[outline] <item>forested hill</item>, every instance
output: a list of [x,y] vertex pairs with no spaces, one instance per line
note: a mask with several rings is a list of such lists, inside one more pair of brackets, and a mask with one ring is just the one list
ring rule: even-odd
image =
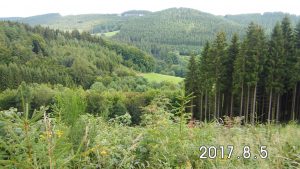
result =
[[67,86],[80,85],[87,89],[93,83],[97,76],[115,73],[125,74],[132,69],[143,72],[152,71],[154,68],[154,59],[149,55],[135,47],[92,36],[85,32],[81,33],[75,30],[70,33],[41,27],[42,26],[31,27],[27,25],[13,22],[0,22],[0,78],[1,90],[9,88],[17,88],[22,81],[30,83],[41,83],[62,84]]
[[234,15],[218,16],[192,9],[186,8],[172,8],[155,12],[139,10],[128,11],[121,14],[89,14],[62,16],[58,14],[49,14],[36,16],[25,18],[2,18],[1,20],[11,20],[34,25],[39,24],[43,26],[58,29],[64,31],[71,31],[76,29],[80,32],[86,31],[94,35],[106,36],[122,42],[134,45],[146,52],[155,56],[158,61],[155,71],[169,75],[184,76],[187,60],[186,55],[200,54],[200,51],[206,41],[212,41],[218,32],[223,31],[228,36],[227,39],[231,39],[233,33],[237,33],[243,38],[245,30],[251,21],[260,25],[264,28],[267,36],[270,36],[271,31],[277,22],[280,22],[285,15],[291,18],[291,24],[294,25],[300,18],[299,16],[292,15],[279,12],[259,14],[250,14]]
[[32,25],[41,25],[52,24],[50,23],[55,22],[62,18],[62,16],[58,13],[50,13],[48,14],[39,15],[28,17],[23,18],[21,17],[14,17],[4,18],[0,18],[0,20],[5,21],[5,20],[16,21],[29,24]]
[[29,24],[32,26],[40,25],[43,26],[67,31],[71,31],[75,29],[82,31],[86,31],[92,33],[102,33],[114,31],[119,30],[122,23],[128,19],[135,16],[126,17],[122,17],[116,14],[90,14],[74,15],[62,16],[56,13],[52,13],[48,14],[40,15],[28,17],[18,17],[4,18],[0,18],[0,20],[5,21],[15,21]]
[[258,14],[249,14],[231,15],[225,15],[224,18],[238,23],[243,25],[247,25],[253,22],[262,26],[265,30],[267,34],[270,34],[271,33],[273,28],[276,24],[276,23],[281,21],[285,16],[288,16],[290,19],[292,25],[295,26],[296,24],[300,19],[300,17],[295,15],[287,14],[289,13],[275,12],[266,12],[262,14],[256,13]]
[[0,18],[0,20],[11,20],[29,24],[33,26],[36,25],[48,26],[51,28],[70,31],[76,29],[80,31],[87,31],[93,34],[119,31],[115,37],[115,38],[122,41],[132,43],[149,52],[159,57],[160,56],[164,57],[165,53],[170,50],[175,49],[182,53],[186,53],[192,51],[199,51],[200,47],[207,41],[211,41],[217,32],[224,31],[230,38],[233,32],[243,35],[243,30],[247,28],[248,24],[252,21],[263,26],[263,27],[268,35],[277,22],[283,19],[284,16],[291,18],[291,23],[294,25],[300,18],[299,16],[278,12],[269,12],[262,14],[248,14],[234,15],[218,16],[192,9],[186,8],[171,8],[162,11],[154,12],[139,10],[128,11],[121,14],[92,14],[74,15],[62,16],[56,13],[35,16],[24,18]]
[[231,38],[234,32],[239,34],[240,36],[244,36],[244,31],[252,21],[263,26],[265,29],[267,34],[269,34],[276,23],[281,21],[286,16],[290,17],[293,25],[300,19],[300,17],[279,12],[272,13],[256,14],[230,15],[222,16],[218,16],[192,9],[184,8],[173,8],[152,13],[145,16],[129,20],[123,24],[119,32],[115,37],[120,40],[132,43],[149,52],[157,56],[163,55],[164,51],[162,50],[170,50],[174,49],[178,50],[182,53],[187,53],[193,50],[197,52],[201,48],[198,46],[203,46],[206,41],[211,41],[218,32],[223,31]]
[[221,16],[217,16],[191,9],[185,8],[173,8],[157,12],[141,17],[130,20],[123,24],[119,33],[116,38],[120,40],[130,42],[137,45],[143,49],[151,52],[157,56],[156,48],[160,48],[162,45],[171,48],[183,50],[198,49],[207,41],[213,40],[212,39],[218,31],[225,31],[228,35],[232,35],[235,32],[240,32],[245,27],[238,23],[225,19]]

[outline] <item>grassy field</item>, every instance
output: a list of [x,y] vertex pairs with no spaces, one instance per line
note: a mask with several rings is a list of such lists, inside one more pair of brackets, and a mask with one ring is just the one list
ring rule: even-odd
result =
[[172,76],[159,74],[157,73],[145,73],[143,74],[139,74],[142,76],[150,82],[155,82],[159,83],[164,81],[169,82],[176,84],[177,84],[183,81],[184,78]]
[[117,34],[118,33],[120,32],[118,31],[114,31],[112,32],[108,32],[103,34],[107,37],[111,37]]

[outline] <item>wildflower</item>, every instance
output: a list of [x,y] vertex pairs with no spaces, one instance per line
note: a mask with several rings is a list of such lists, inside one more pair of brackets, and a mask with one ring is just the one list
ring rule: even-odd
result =
[[45,140],[46,136],[45,138],[44,134],[40,134],[42,135],[39,135],[39,137],[41,140]]
[[103,156],[107,155],[107,151],[103,150],[99,153]]
[[47,137],[48,138],[52,137],[52,132],[50,131],[46,131],[45,134]]
[[59,139],[63,134],[63,131],[59,130],[56,130],[55,134],[56,134]]
[[186,161],[186,169],[191,169],[192,167],[191,163],[188,159],[188,161]]

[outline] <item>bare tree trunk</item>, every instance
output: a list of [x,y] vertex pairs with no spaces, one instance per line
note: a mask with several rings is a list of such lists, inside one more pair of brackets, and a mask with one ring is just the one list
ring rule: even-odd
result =
[[246,118],[246,123],[248,123],[248,119],[249,109],[249,105],[250,95],[249,97],[250,93],[250,88],[248,84],[247,91],[247,102],[246,111],[246,115],[245,120]]
[[294,88],[293,96],[292,109],[292,113],[291,111],[292,115],[292,119],[294,122],[295,118],[295,112],[296,100],[297,86],[297,82]]
[[210,99],[212,98],[208,97],[208,115],[207,113],[208,116],[207,117],[210,122],[211,118],[210,120],[211,117],[211,108],[212,104],[211,106],[211,100]]
[[218,89],[218,93],[217,104],[218,102],[217,107],[217,116],[219,120],[220,117],[220,101],[221,103],[220,96],[220,92]]
[[214,115],[216,119],[217,117],[217,91],[215,91],[215,110]]
[[289,106],[288,102],[289,104],[290,90],[287,90],[286,96],[285,99],[285,107],[284,114],[286,118],[289,114],[290,113],[292,112],[289,112]]
[[261,120],[265,120],[265,114],[264,116],[265,112],[265,96],[263,93],[263,98],[261,108],[261,112],[260,112],[263,116]]
[[191,119],[194,119],[194,110],[193,101],[194,99],[192,97],[191,102],[191,108],[190,106],[191,112]]
[[277,106],[276,119],[276,123],[280,122],[279,121],[280,105],[280,94],[278,94],[277,97]]
[[200,115],[199,120],[202,121],[202,117],[203,115],[202,112],[203,114],[202,108],[203,110],[203,95],[201,92],[200,97],[201,97],[200,100]]
[[[221,103],[221,111],[222,111],[221,115],[224,115],[224,111],[223,113],[224,109],[224,93],[222,94]],[[226,113],[227,115],[227,112]]]
[[275,121],[276,119],[275,115],[276,117],[276,104],[277,106],[276,102],[277,104],[276,97],[273,97],[273,102],[274,104],[272,106],[272,119],[271,117],[272,121]]
[[253,98],[253,106],[252,111],[251,122],[253,126],[254,124],[255,115],[256,105],[256,96],[257,88],[257,84],[256,84],[254,89]]
[[272,88],[271,88],[269,100],[269,105],[268,118],[268,123],[272,122],[271,121],[271,116],[272,102]]
[[208,95],[207,90],[205,90],[205,122],[207,122],[207,114],[208,105],[207,102],[208,104],[207,100],[208,102],[207,97],[207,93]]
[[243,97],[244,93],[244,87],[242,83],[242,88],[240,102],[240,109],[239,116],[242,116],[243,114],[243,99],[244,95]]
[[233,93],[231,91],[231,95],[230,108],[230,117],[234,116],[233,115]]

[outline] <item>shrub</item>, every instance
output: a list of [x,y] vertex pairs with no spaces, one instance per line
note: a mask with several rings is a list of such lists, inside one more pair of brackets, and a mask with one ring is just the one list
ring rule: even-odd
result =
[[56,102],[54,106],[56,110],[55,115],[60,119],[67,124],[72,126],[77,120],[80,116],[81,114],[85,113],[86,109],[86,100],[83,89],[66,89],[64,92],[57,94],[55,98]]

